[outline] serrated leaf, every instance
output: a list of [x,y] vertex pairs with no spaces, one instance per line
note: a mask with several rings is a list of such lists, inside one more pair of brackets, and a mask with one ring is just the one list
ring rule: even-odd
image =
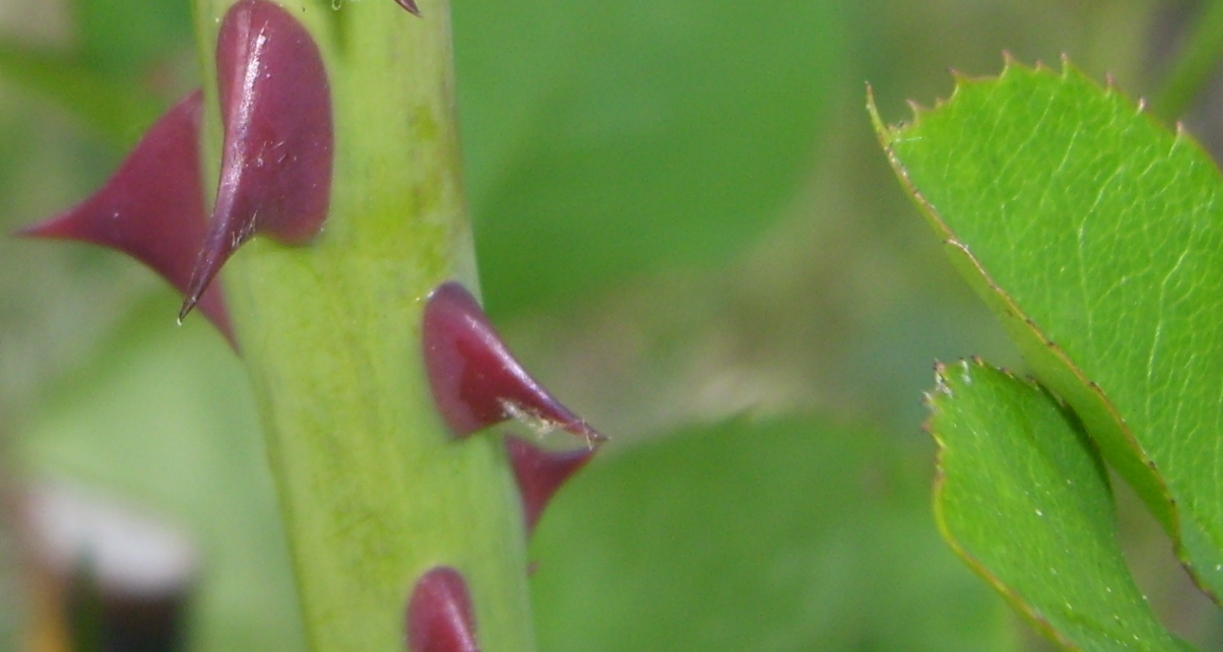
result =
[[944,535],[964,560],[1050,636],[1072,650],[1192,650],[1191,646],[1173,637],[1158,622],[1130,574],[1119,546],[1112,497],[1105,469],[1093,445],[1055,399],[1041,389],[976,361],[938,367],[938,387],[931,395],[932,416],[927,427],[940,445],[939,462],[941,477],[936,490],[936,513]]
[[831,90],[841,77],[852,2],[804,2],[754,12],[731,0],[633,0],[625,2],[526,0],[512,3],[481,1],[454,3],[458,88],[466,166],[484,288],[491,313],[517,312],[551,306],[636,274],[645,274],[667,266],[717,263],[764,231],[797,185],[821,134],[821,119]]
[[790,418],[757,422],[741,420],[686,431],[600,460],[571,480],[545,513],[531,551],[536,564],[532,591],[541,650],[597,652],[659,650],[745,651],[936,650],[945,651],[1015,650],[1005,608],[943,546],[929,517],[925,454],[902,457],[903,446],[869,431],[832,426],[812,419]]
[[952,98],[935,109],[919,112],[913,124],[885,129],[875,115],[880,136],[896,170],[944,241],[950,257],[1003,321],[1039,378],[1072,405],[1108,460],[1127,478],[1178,542],[1178,550],[1199,579],[1217,595],[1223,594],[1223,453],[1219,429],[1223,417],[1223,256],[1223,207],[1220,174],[1210,157],[1184,133],[1172,133],[1113,89],[1100,87],[1068,65],[1061,74],[1041,67],[1034,70],[1010,62],[999,78],[960,81]]

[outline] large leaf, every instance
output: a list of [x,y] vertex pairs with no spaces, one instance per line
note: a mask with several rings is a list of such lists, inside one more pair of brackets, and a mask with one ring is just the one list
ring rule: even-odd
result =
[[745,11],[742,3],[729,0],[632,0],[619,2],[526,0],[510,3],[486,0],[454,3],[458,85],[468,177],[486,296],[493,312],[537,308],[660,266],[720,260],[763,231],[796,186],[815,148],[830,90],[839,77],[852,3],[822,0],[773,6],[767,11]]
[[1009,64],[999,78],[960,81],[953,97],[932,111],[919,111],[912,125],[878,129],[894,166],[941,237],[952,260],[1000,316],[1040,379],[1071,404],[1106,457],[1135,487],[1178,541],[1178,549],[1200,581],[1220,596],[1223,583],[1223,381],[1223,215],[1220,175],[1211,158],[1183,132],[1172,133],[1113,89],[1099,87],[1067,64],[1063,73]]
[[944,535],[966,562],[985,577],[1045,632],[1064,644],[1078,650],[1188,650],[1193,648],[1169,634],[1158,622],[1128,570],[1119,545],[1111,491],[1102,461],[1073,418],[1044,390],[977,362],[938,368],[938,388],[929,396],[933,413],[928,428],[940,445],[940,475],[935,506]]
[[635,448],[590,468],[565,487],[542,520],[532,552],[538,563],[532,583],[541,650],[594,652],[660,650],[744,651],[871,650],[1012,650],[1005,609],[945,550],[929,517],[927,483],[925,454],[901,455],[906,448],[873,433],[792,419],[757,423],[740,420],[683,433]]

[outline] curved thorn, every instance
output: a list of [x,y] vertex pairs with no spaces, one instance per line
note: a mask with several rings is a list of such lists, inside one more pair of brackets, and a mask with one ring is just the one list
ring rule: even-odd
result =
[[[187,292],[197,252],[203,244],[207,227],[203,200],[198,143],[202,101],[202,94],[197,90],[177,103],[149,129],[112,177],[93,195],[75,207],[51,219],[19,230],[17,235],[84,241],[124,252],[153,269],[181,292]],[[201,311],[236,348],[221,288],[213,287],[198,298]]]
[[184,318],[234,251],[257,233],[265,233],[287,244],[304,245],[320,231],[329,209],[334,142],[330,89],[323,60],[310,34],[282,7],[266,0],[241,0],[228,10],[220,28],[216,54],[222,119],[225,132],[219,182],[210,230],[198,256],[179,317]]
[[479,652],[472,615],[471,603],[466,584],[459,572],[451,567],[439,566],[430,570],[419,579],[410,598],[407,613],[407,635],[409,652]]
[[560,403],[528,374],[508,350],[472,295],[459,283],[451,281],[438,286],[428,297],[422,324],[423,357],[435,404],[454,436],[461,438],[510,418],[518,419],[542,434],[560,428],[593,443],[607,439]]
[[590,461],[597,449],[587,448],[565,451],[548,451],[518,437],[506,436],[505,444],[522,498],[525,525],[528,536],[532,534],[542,513],[552,498],[565,482]]

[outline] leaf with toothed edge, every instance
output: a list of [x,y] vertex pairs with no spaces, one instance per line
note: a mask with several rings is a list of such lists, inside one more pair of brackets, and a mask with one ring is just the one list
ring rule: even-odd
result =
[[196,264],[179,317],[183,318],[235,250],[256,233],[265,233],[286,244],[305,244],[319,232],[329,209],[334,145],[330,90],[325,67],[312,37],[296,19],[277,4],[263,0],[242,0],[229,9],[220,28],[216,52],[219,91],[225,135],[221,160],[220,179],[209,232]]
[[1108,475],[1095,448],[1057,400],[1031,382],[1022,381],[977,361],[937,367],[937,388],[928,396],[932,415],[926,426],[939,445],[939,479],[936,486],[935,511],[942,532],[957,553],[1042,631],[1069,649],[1092,650],[1137,649],[1150,651],[1194,649],[1168,632],[1157,620],[1131,575],[1120,547]]
[[455,437],[461,438],[511,418],[516,418],[542,433],[558,428],[591,442],[601,441],[606,438],[557,401],[525,371],[508,350],[473,296],[459,283],[451,281],[442,284],[429,295],[423,316],[422,341],[425,366],[436,406]]
[[[207,227],[203,201],[198,144],[202,95],[197,91],[179,102],[151,127],[111,179],[91,197],[63,214],[19,231],[19,235],[84,241],[124,252],[155,270],[181,292],[186,292],[197,253],[203,244]],[[235,344],[220,286],[205,291],[199,302],[201,310],[231,343]]]
[[1066,63],[1061,73],[1041,67],[1032,70],[1009,59],[1000,77],[974,80],[958,77],[955,94],[932,110],[919,110],[912,124],[887,128],[870,106],[881,141],[898,176],[942,240],[952,261],[999,316],[1039,379],[1071,405],[1106,458],[1127,479],[1176,541],[1178,553],[1202,586],[1215,595],[1223,595],[1223,473],[1223,447],[1218,424],[1223,421],[1223,367],[1216,363],[1223,355],[1223,258],[1223,181],[1212,159],[1182,131],[1172,132],[1112,88],[1102,88]]
[[443,566],[431,569],[423,575],[414,588],[407,609],[407,636],[409,652],[479,652],[472,613],[471,603],[466,584],[461,574],[453,568]]

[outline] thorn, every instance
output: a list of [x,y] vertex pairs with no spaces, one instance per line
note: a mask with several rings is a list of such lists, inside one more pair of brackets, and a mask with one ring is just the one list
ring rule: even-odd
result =
[[421,17],[421,13],[414,0],[395,0],[399,5],[409,12],[418,17]]
[[567,480],[589,462],[597,448],[585,448],[567,451],[551,451],[538,447],[519,437],[507,436],[505,442],[522,499],[525,524],[528,536],[532,534],[542,513],[554,495]]
[[471,603],[466,584],[460,573],[451,567],[439,566],[428,571],[418,580],[410,598],[407,613],[407,635],[409,652],[480,652],[476,642]]
[[559,428],[586,440],[589,445],[607,439],[560,403],[528,374],[508,350],[473,296],[459,283],[451,281],[439,286],[430,293],[425,307],[422,326],[423,357],[435,404],[454,436],[461,438],[511,418],[518,419],[542,434]]
[[179,318],[185,317],[231,255],[256,233],[266,233],[285,244],[304,245],[320,231],[329,207],[333,156],[333,129],[330,91],[323,60],[310,34],[282,7],[266,0],[240,0],[226,14],[219,32],[216,56],[222,119],[225,131],[219,184],[209,232],[196,260]]
[[[181,292],[187,292],[196,256],[204,241],[207,228],[203,198],[198,146],[202,96],[198,90],[177,103],[149,129],[111,178],[92,196],[73,208],[51,219],[22,229],[17,235],[83,241],[124,252],[151,268]],[[237,349],[220,286],[197,295],[201,311]]]

